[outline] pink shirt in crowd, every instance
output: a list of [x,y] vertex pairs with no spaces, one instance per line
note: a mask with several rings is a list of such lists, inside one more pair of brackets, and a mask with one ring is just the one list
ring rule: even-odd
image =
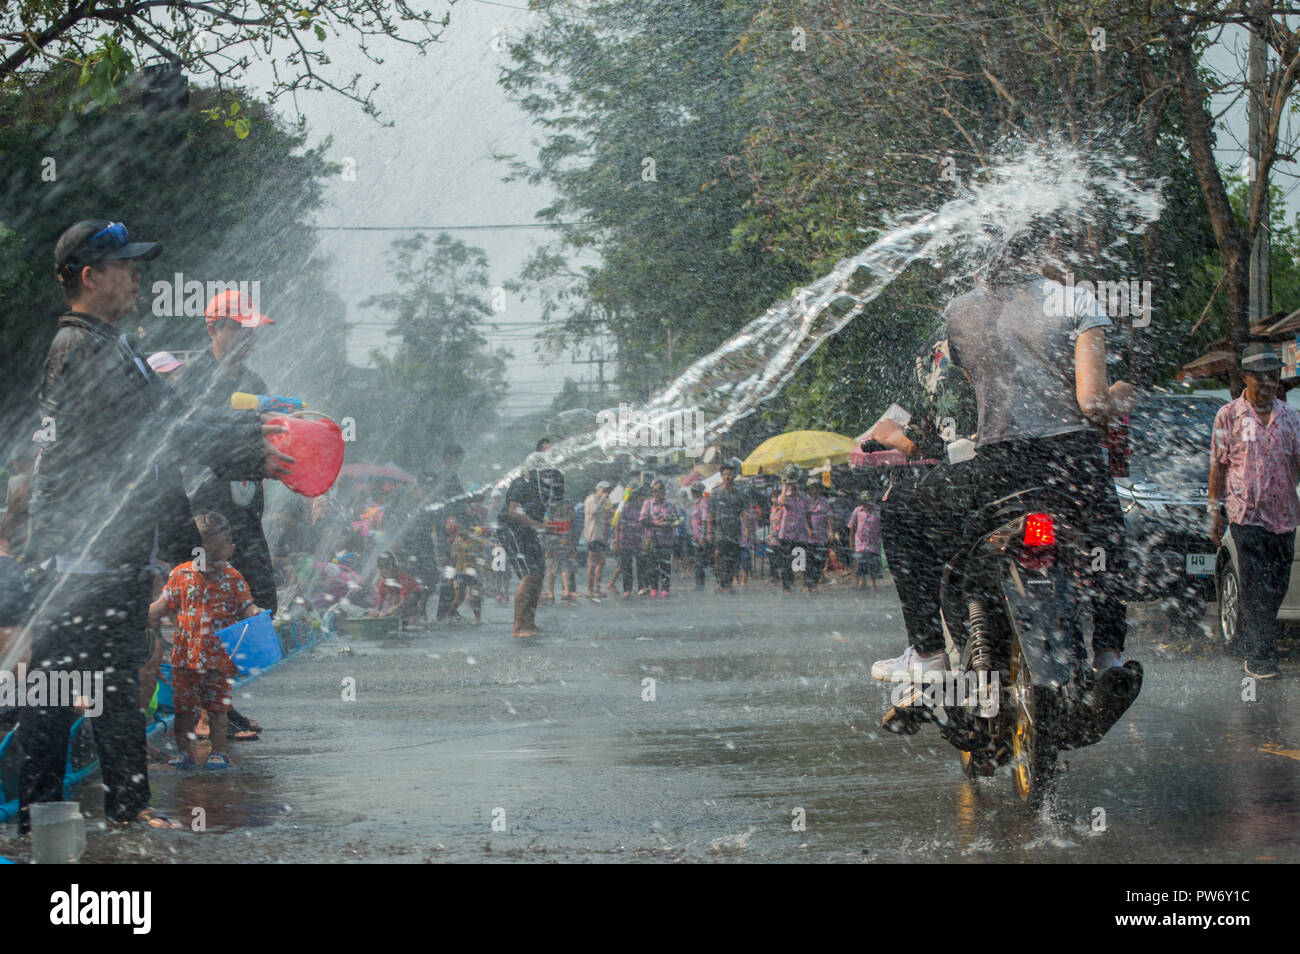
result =
[[697,544],[704,544],[707,530],[708,514],[708,498],[701,497],[692,507],[690,513],[690,525],[692,537]]
[[782,541],[807,542],[807,527],[806,518],[808,501],[804,496],[796,491],[792,494],[783,493],[779,499],[782,505],[782,514],[778,536]]
[[881,549],[880,522],[880,510],[876,507],[857,506],[846,525],[853,531],[853,548],[855,552],[879,553]]
[[1258,526],[1272,533],[1282,534],[1294,530],[1300,520],[1300,501],[1296,493],[1297,478],[1300,474],[1300,414],[1280,400],[1274,400],[1269,423],[1265,428],[1248,399],[1241,396],[1219,409],[1215,419],[1211,447],[1212,460],[1227,467],[1226,486],[1226,509],[1230,523]]
[[[641,511],[640,518],[644,533],[652,537],[655,546],[672,546],[673,528],[670,523],[675,515],[674,508],[666,500],[659,504],[652,498],[644,502]],[[670,525],[662,527],[657,527],[652,525],[655,520],[668,521]]]
[[815,545],[823,545],[829,543],[829,518],[831,511],[831,504],[824,496],[814,499],[810,497],[805,498],[807,505],[807,513],[811,536],[809,542]]

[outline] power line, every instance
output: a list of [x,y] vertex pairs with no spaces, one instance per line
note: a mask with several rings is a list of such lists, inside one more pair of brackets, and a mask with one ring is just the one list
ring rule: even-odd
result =
[[458,225],[372,226],[309,226],[316,231],[374,231],[379,232],[402,231],[473,231],[500,230],[543,229],[565,227],[599,226],[603,223],[591,222],[555,222],[553,223],[522,223],[500,224]]

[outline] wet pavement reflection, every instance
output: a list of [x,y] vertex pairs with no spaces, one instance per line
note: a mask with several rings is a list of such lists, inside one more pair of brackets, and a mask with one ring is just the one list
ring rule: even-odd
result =
[[[260,742],[232,744],[230,771],[153,769],[154,805],[196,830],[168,834],[103,826],[96,777],[77,793],[92,814],[85,862],[562,861],[1137,862],[1300,860],[1300,669],[1285,659],[1283,679],[1256,685],[1256,701],[1247,701],[1240,664],[1204,644],[1176,643],[1142,614],[1129,652],[1147,667],[1144,694],[1101,744],[1072,754],[1055,798],[1036,815],[1018,806],[1006,771],[976,783],[962,778],[956,753],[929,727],[906,739],[879,730],[890,690],[868,678],[871,661],[898,653],[905,641],[893,589],[862,593],[836,584],[816,597],[782,597],[763,582],[732,598],[685,590],[668,601],[607,601],[541,610],[542,638],[529,642],[510,639],[509,605],[488,604],[482,627],[443,628],[396,644],[333,639],[246,686],[235,705],[267,726]],[[30,851],[8,828],[0,838],[0,853],[23,860]]]

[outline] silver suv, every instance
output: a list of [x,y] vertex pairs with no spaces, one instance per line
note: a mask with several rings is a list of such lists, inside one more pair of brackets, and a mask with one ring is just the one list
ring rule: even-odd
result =
[[1159,600],[1172,631],[1184,634],[1200,633],[1207,602],[1215,598],[1217,556],[1210,539],[1207,514],[1210,441],[1214,418],[1224,401],[1212,396],[1173,395],[1160,392],[1142,395],[1130,418],[1128,475],[1114,479],[1129,535],[1131,599]]

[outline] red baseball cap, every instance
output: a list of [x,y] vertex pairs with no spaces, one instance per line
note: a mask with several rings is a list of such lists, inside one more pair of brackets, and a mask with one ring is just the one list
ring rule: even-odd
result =
[[216,294],[208,303],[205,313],[206,321],[211,322],[225,318],[230,318],[246,328],[254,328],[274,324],[272,320],[254,309],[250,297],[234,288]]

